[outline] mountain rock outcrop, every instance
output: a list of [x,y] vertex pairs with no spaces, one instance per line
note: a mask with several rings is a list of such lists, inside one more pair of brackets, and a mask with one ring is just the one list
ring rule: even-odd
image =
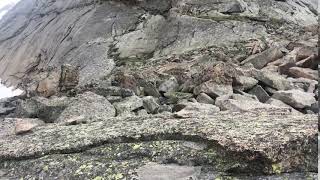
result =
[[317,0],[138,0],[21,0],[0,22],[0,77],[6,85],[13,85],[26,91],[23,95],[0,100],[0,179],[71,179],[118,180],[122,179],[143,180],[158,179],[242,179],[262,180],[275,179],[317,179],[317,146],[318,128],[316,115],[319,111],[319,72]]

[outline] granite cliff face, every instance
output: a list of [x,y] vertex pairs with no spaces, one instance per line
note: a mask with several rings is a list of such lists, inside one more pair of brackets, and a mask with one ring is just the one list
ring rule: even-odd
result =
[[205,49],[213,46],[222,47],[247,42],[251,39],[265,39],[270,43],[286,43],[288,37],[292,40],[306,34],[302,27],[317,24],[317,1],[296,0],[284,1],[266,0],[242,1],[234,0],[221,1],[215,0],[198,1],[192,0],[122,0],[111,1],[81,0],[57,0],[53,1],[23,0],[9,13],[1,20],[0,39],[0,72],[2,80],[9,85],[17,85],[26,86],[30,83],[36,84],[47,75],[48,71],[59,70],[62,64],[66,63],[81,66],[81,83],[85,83],[91,79],[95,79],[109,75],[119,61],[140,61],[169,56],[173,54],[181,54],[200,49]]
[[23,95],[0,100],[0,179],[116,179],[148,180],[155,179],[171,180],[176,179],[238,179],[242,180],[305,179],[317,179],[318,133],[317,114],[319,110],[319,73],[317,1],[296,0],[101,0],[23,0],[0,21],[0,78],[8,85],[14,85],[26,91]]

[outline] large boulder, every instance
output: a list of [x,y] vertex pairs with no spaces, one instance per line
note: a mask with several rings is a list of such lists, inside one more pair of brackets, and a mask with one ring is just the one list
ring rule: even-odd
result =
[[18,117],[33,118],[39,118],[48,123],[51,123],[55,121],[59,117],[62,112],[73,100],[73,98],[63,97],[53,97],[49,98],[39,97],[32,97],[32,98],[24,100],[20,100],[20,102],[17,107],[15,112]]
[[287,91],[279,91],[272,96],[272,98],[280,100],[289,105],[293,107],[298,109],[302,109],[307,107],[311,107],[312,104],[316,102],[315,95],[311,93],[307,93],[300,90],[289,90]]
[[[199,179],[217,178],[252,179],[316,179],[316,173],[310,173],[317,171],[317,142],[318,134],[317,119],[315,115],[293,115],[282,112],[270,112],[263,110],[250,113],[238,113],[222,112],[210,116],[202,115],[190,116],[183,118],[175,118],[171,116],[119,117],[104,119],[94,123],[70,126],[44,126],[22,136],[9,136],[0,138],[0,166],[4,179],[19,179],[23,177],[37,178],[42,177],[46,179],[54,178],[83,179],[116,179],[149,177],[151,169],[159,169],[150,175],[153,177],[161,174],[165,177],[177,177],[169,174],[175,169],[178,173],[184,170],[185,175],[194,175]],[[151,162],[162,165],[152,165]],[[200,175],[196,172],[200,171]]]
[[84,116],[88,121],[103,118],[107,118],[114,117],[116,113],[115,109],[112,105],[107,99],[102,96],[95,94],[91,92],[85,92],[84,94],[80,94],[76,96],[74,100],[65,108],[59,116],[56,122],[64,122],[71,118],[77,117],[80,116]]
[[175,112],[175,116],[181,118],[179,117],[184,117],[200,115],[211,115],[215,114],[220,111],[220,108],[214,105],[210,104],[195,103],[191,102],[186,102],[188,103],[182,103],[175,105],[174,109],[173,109]]
[[288,75],[295,78],[305,78],[313,80],[318,80],[319,76],[319,75],[317,70],[312,70],[312,69],[296,67],[291,67],[288,71]]
[[231,95],[233,94],[233,90],[232,85],[226,84],[219,84],[212,81],[208,81],[206,82],[205,82],[195,88],[193,93],[196,95],[198,95],[202,93],[205,93],[211,97],[214,98],[221,96],[227,95]]
[[292,85],[286,78],[281,75],[278,74],[278,73],[267,71],[263,70],[265,71],[261,71],[255,75],[255,78],[258,80],[262,83],[268,86],[278,90],[287,90],[292,89]]
[[118,102],[113,104],[116,110],[118,116],[119,115],[123,115],[130,114],[131,112],[140,108],[143,107],[143,101],[140,97],[136,96],[132,96],[125,98],[120,102]]
[[254,67],[258,69],[262,69],[264,67],[269,63],[281,58],[285,55],[285,50],[281,50],[285,48],[277,47],[273,47],[258,54],[253,55],[249,57],[241,63],[244,64],[250,63],[253,64]]

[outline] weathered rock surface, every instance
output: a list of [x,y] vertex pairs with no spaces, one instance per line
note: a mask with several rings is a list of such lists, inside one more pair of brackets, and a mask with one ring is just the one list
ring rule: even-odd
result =
[[[57,0],[51,1],[23,0],[0,21],[0,77],[6,85],[14,85],[26,91],[25,95],[0,102],[0,158],[0,179],[131,179],[237,179],[317,179],[316,151],[317,129],[315,113],[318,108],[316,104],[318,83],[316,71],[318,63],[318,41],[317,0],[280,1],[276,0],[109,0]],[[22,128],[23,135],[15,135],[14,131],[17,118],[38,118],[48,123],[36,128]]]
[[[266,174],[292,172],[298,171],[303,172],[315,172],[317,168],[317,128],[316,117],[312,115],[295,116],[281,112],[274,112],[270,114],[265,111],[261,113],[257,111],[253,113],[222,113],[218,115],[189,117],[177,119],[167,116],[112,118],[89,124],[70,126],[52,125],[38,128],[32,133],[21,136],[9,136],[0,139],[0,168],[4,177],[17,179],[21,177],[36,178],[68,178],[93,179],[99,177],[109,179],[128,179],[145,177],[148,170],[153,167],[149,163],[172,164],[167,166],[155,165],[161,169],[166,169],[171,166],[181,169],[188,169],[192,172],[196,168],[201,166],[201,171],[194,174],[200,179],[208,179],[208,177],[237,177],[239,173],[243,173],[244,177],[238,179],[245,179],[245,173]],[[279,176],[290,177],[308,177],[314,180],[314,174],[284,174]],[[171,173],[167,170],[163,170],[167,174]],[[155,171],[154,175],[160,172]]]
[[87,117],[85,118],[89,120],[93,119],[93,120],[101,118],[106,118],[113,117],[117,114],[116,113],[115,109],[109,101],[102,96],[100,96],[91,92],[86,92],[86,93],[76,96],[74,100],[63,110],[56,121],[59,122],[63,122],[71,118],[82,116]]
[[124,115],[129,113],[143,106],[143,101],[140,97],[136,96],[133,96],[125,98],[120,102],[116,103],[113,104],[116,110],[118,116],[119,115]]
[[298,109],[302,109],[307,107],[311,107],[312,104],[316,102],[314,95],[315,94],[309,93],[308,93],[298,90],[291,90],[287,91],[279,91],[272,96],[274,98],[280,100],[289,105],[293,107]]

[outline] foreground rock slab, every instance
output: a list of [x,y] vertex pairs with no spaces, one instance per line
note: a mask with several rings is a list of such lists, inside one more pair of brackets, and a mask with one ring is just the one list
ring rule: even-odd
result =
[[[315,179],[314,173],[306,172],[316,172],[317,166],[317,118],[313,115],[296,116],[282,111],[273,110],[270,114],[265,110],[260,112],[256,110],[254,113],[239,113],[221,112],[212,116],[202,116],[179,118],[174,118],[170,116],[118,117],[92,123],[72,126],[52,125],[37,128],[33,133],[20,136],[7,136],[0,139],[0,169],[5,177],[18,179],[22,177],[35,178],[56,178],[93,179],[98,177],[108,179],[141,179],[138,172],[145,177],[148,172],[143,171],[152,168],[144,166],[152,162],[160,164],[171,164],[171,167],[183,166],[177,169],[185,169],[191,172],[201,166],[201,172],[191,173],[201,179],[206,179],[213,177],[229,176],[236,177],[240,174],[253,174],[256,178],[264,174],[272,177],[274,173],[289,173],[288,177],[295,177],[294,172],[300,172],[297,176],[303,176],[299,179],[309,178]],[[165,170],[169,166],[155,166]]]

